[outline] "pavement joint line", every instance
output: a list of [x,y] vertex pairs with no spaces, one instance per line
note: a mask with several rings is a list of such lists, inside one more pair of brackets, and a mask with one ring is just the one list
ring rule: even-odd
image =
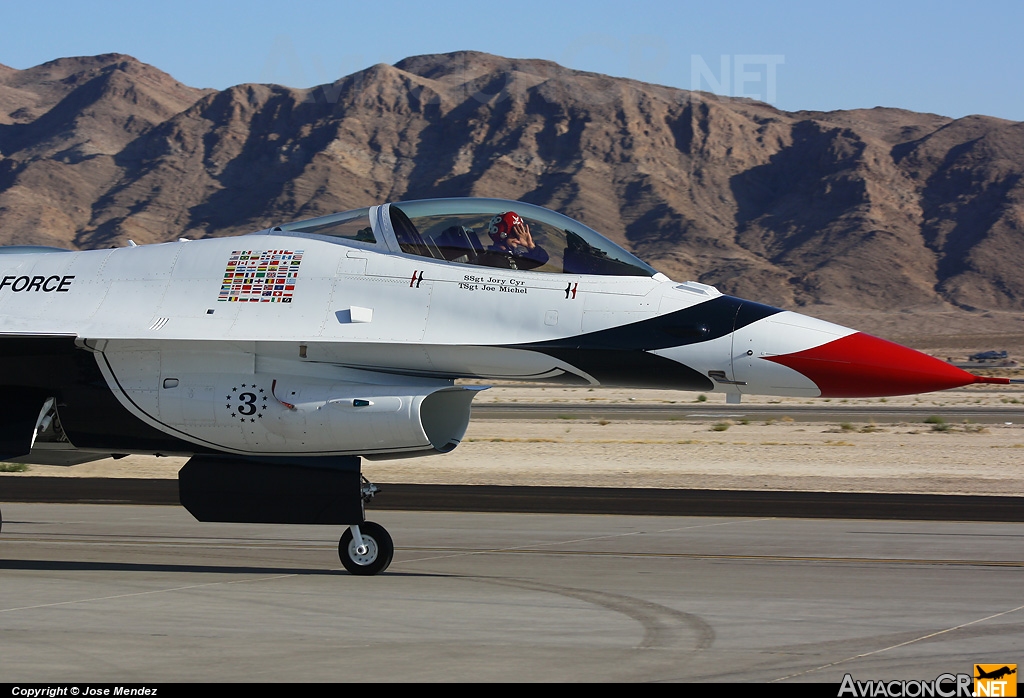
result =
[[[681,531],[695,529],[738,524],[743,523],[754,523],[773,520],[774,516],[765,518],[755,519],[748,520],[744,519],[706,524],[702,524],[649,531],[636,531],[619,534],[589,537],[556,542],[545,543],[537,544],[534,548],[546,547],[550,546],[619,538],[637,535],[668,533]],[[519,549],[513,548],[512,551]]]
[[974,625],[1006,615],[1024,610],[1024,605],[994,614],[949,628],[931,633],[900,643],[850,657],[817,667],[775,679],[769,682],[774,683],[802,676],[841,664],[899,648]]
[[0,613],[47,608],[84,603],[142,596],[214,586],[247,583],[280,579],[299,576],[295,574],[289,574],[243,580],[231,580],[160,589],[107,596],[48,603],[28,606],[0,609]]
[[[818,555],[786,555],[698,552],[687,553],[675,552],[556,550],[522,547],[524,548],[480,549],[459,552],[478,554],[513,555],[532,555],[628,557],[734,561],[861,564],[886,564],[932,566],[954,566],[1019,568],[1024,567],[1024,561],[1006,560],[930,559],[863,557],[845,557]],[[406,552],[455,552],[453,548],[437,547],[408,547],[397,549]]]
[[[492,548],[461,552],[454,554],[400,561],[392,563],[393,565],[442,559],[446,559],[483,554],[496,554],[540,552],[537,548],[556,545],[564,545],[574,543],[620,538],[648,533],[644,531],[635,531],[626,533],[543,543],[535,544],[529,547],[525,545],[501,548]],[[733,521],[719,522],[708,524],[700,524],[675,528],[657,530],[652,533],[664,533],[684,530],[736,524],[741,523],[749,523],[772,520],[773,517],[750,520],[741,519]]]
[[666,533],[685,530],[738,524],[751,523],[757,523],[776,520],[779,517],[761,517],[763,518],[738,519],[730,521],[719,522],[672,528],[662,529],[653,532],[655,533]]

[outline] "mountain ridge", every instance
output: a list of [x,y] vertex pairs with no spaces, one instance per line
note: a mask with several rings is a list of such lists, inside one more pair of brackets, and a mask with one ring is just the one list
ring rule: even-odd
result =
[[978,115],[957,119],[893,108],[787,112],[757,101],[722,97],[564,68],[553,62],[462,51],[375,65],[323,85],[302,89],[252,83],[217,91],[184,86],[162,71],[123,54],[62,58],[23,70],[0,67],[0,242],[86,248],[242,233],[291,220],[392,200],[450,196],[497,196],[553,207],[588,224],[675,278],[692,278],[736,294],[787,307],[822,305],[879,311],[903,309],[1024,311],[1024,254],[1019,243],[1024,226],[1024,124]]

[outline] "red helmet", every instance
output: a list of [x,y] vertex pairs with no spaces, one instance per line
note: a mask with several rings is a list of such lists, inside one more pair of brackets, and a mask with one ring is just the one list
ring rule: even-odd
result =
[[488,228],[488,232],[494,242],[498,243],[506,239],[514,226],[523,223],[522,219],[519,215],[512,211],[507,211],[493,217],[490,222]]

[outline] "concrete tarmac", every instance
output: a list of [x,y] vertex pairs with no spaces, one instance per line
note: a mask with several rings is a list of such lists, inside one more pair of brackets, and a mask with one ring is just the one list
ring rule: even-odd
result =
[[5,504],[0,549],[0,673],[4,682],[365,681],[729,681],[839,682],[847,671],[856,679],[933,679],[942,673],[971,672],[973,663],[1020,663],[1024,647],[1024,524],[767,518],[636,516],[378,511],[373,517],[390,530],[399,548],[389,572],[369,579],[343,572],[335,554],[340,528],[198,523],[179,506]]

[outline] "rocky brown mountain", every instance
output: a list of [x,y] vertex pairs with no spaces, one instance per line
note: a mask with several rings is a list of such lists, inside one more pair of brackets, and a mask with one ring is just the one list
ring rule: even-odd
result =
[[823,304],[881,310],[906,308],[1024,310],[1024,124],[980,115],[957,119],[886,108],[830,112],[784,112],[764,104],[573,71],[549,62],[464,52],[408,58],[393,66],[379,65],[308,90],[248,83],[217,92],[186,87],[158,70],[121,54],[62,59],[22,71],[0,66],[0,242],[88,248],[247,232],[279,222],[390,200],[473,195],[519,199],[561,210],[615,239],[674,278],[694,278],[737,294],[789,307]]

